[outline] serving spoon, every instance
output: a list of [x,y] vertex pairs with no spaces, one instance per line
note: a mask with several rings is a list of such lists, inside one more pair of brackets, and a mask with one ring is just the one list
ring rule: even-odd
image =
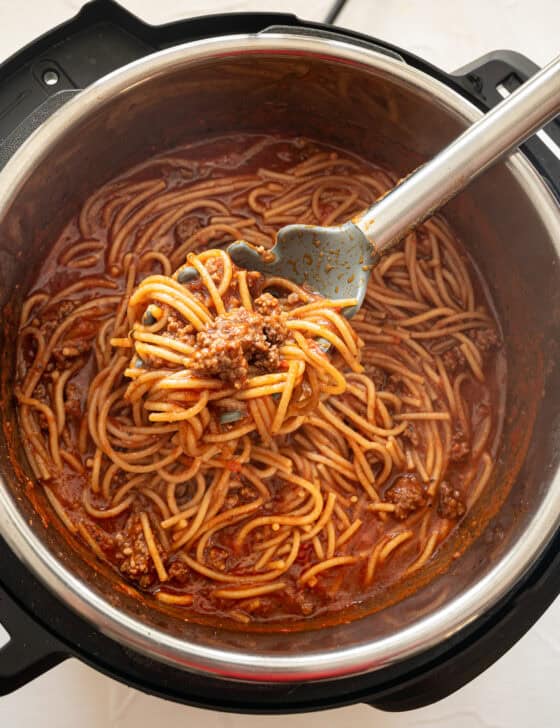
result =
[[329,299],[357,299],[357,305],[345,308],[344,313],[350,319],[362,305],[371,271],[382,255],[388,251],[412,229],[434,213],[494,162],[520,144],[560,112],[560,57],[558,57],[465,131],[432,159],[414,171],[368,209],[341,225],[325,227],[314,225],[290,224],[278,230],[275,246],[266,252],[243,241],[233,242],[227,249],[234,262],[241,267],[262,272],[267,276],[279,276],[309,287]]

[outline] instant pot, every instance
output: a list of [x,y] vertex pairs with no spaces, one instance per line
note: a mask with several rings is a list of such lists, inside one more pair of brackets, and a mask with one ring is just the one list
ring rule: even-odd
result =
[[[468,247],[487,280],[503,324],[509,364],[508,397],[503,437],[492,482],[464,525],[475,536],[483,514],[494,514],[468,550],[447,569],[398,604],[337,626],[293,632],[262,632],[196,624],[146,604],[64,535],[37,516],[28,495],[41,502],[41,488],[29,482],[14,411],[12,374],[18,308],[35,268],[62,226],[94,188],[144,158],[183,142],[231,132],[275,132],[312,137],[384,163],[403,175],[444,147],[457,134],[537,70],[527,58],[511,52],[495,52],[450,75],[401,49],[353,32],[276,13],[214,15],[157,27],[146,25],[112,2],[101,0],[86,5],[77,17],[22,50],[0,68],[0,276],[2,397],[0,447],[0,619],[11,639],[0,652],[0,694],[12,691],[70,656],[127,684],[159,696],[196,706],[240,712],[295,712],[365,702],[384,710],[408,710],[439,700],[470,681],[506,652],[531,626],[557,596],[560,585],[560,473],[558,469],[560,393],[560,127],[555,120],[507,160],[488,171],[445,208],[445,214]],[[509,493],[503,504],[496,494],[506,485]]]

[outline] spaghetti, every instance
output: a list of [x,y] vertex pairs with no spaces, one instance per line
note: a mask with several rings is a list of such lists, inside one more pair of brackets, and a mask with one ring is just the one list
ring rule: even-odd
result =
[[363,308],[350,324],[342,312],[355,301],[330,301],[291,282],[236,268],[222,246],[238,238],[270,248],[278,226],[292,222],[328,225],[343,221],[385,193],[395,180],[384,170],[305,141],[245,137],[213,141],[155,159],[95,193],[60,237],[22,308],[16,395],[28,461],[60,523],[98,557],[163,603],[196,614],[218,614],[246,623],[307,617],[365,600],[373,589],[388,589],[425,566],[483,490],[491,475],[492,454],[500,429],[503,366],[496,325],[476,277],[445,221],[433,217],[374,268]]

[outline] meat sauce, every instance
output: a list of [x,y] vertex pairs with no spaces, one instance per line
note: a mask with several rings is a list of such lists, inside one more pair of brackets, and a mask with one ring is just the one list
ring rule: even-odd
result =
[[[453,379],[465,374],[461,392],[467,430],[460,418],[453,418],[447,467],[436,494],[429,494],[429,482],[413,467],[395,468],[381,490],[381,499],[395,508],[382,520],[361,495],[348,505],[347,512],[364,523],[352,539],[349,554],[368,554],[374,543],[391,528],[405,527],[419,534],[426,512],[432,529],[442,528],[448,538],[471,507],[473,472],[479,472],[481,450],[473,452],[479,430],[488,429],[485,451],[494,457],[499,440],[505,388],[505,358],[496,319],[487,328],[473,328],[464,333],[480,351],[484,382],[471,375],[464,344],[457,340],[439,354],[444,367]],[[298,581],[314,553],[311,541],[302,544],[282,593],[246,600],[235,608],[244,618],[271,625],[327,614],[338,614],[341,620],[347,607],[395,591],[405,572],[418,556],[417,538],[403,544],[377,573],[372,585],[364,586],[364,560],[327,573],[311,587],[302,588]],[[168,189],[226,175],[252,175],[264,168],[281,175],[317,154],[329,155],[337,152],[300,139],[285,140],[272,137],[255,139],[248,137],[221,139],[176,151],[176,156],[190,161],[186,167],[152,162],[128,175],[126,181],[140,183],[155,176],[164,179]],[[234,383],[243,382],[249,371],[271,372],[279,367],[278,348],[287,337],[276,297],[266,292],[256,297],[254,314],[235,307],[216,319],[212,327],[198,334],[200,372]],[[135,510],[104,520],[93,518],[83,509],[82,495],[88,484],[93,453],[90,442],[80,460],[88,466],[80,473],[65,461],[62,473],[48,484],[71,518],[82,523],[104,557],[122,577],[143,592],[155,593],[162,589]],[[66,371],[81,362],[66,384],[64,406],[67,425],[67,447],[79,440],[83,419],[87,414],[87,391],[97,367],[91,347],[99,334],[99,324],[84,316],[60,345],[55,346],[51,362],[33,394],[36,399],[45,401],[58,371]],[[207,580],[194,572],[158,539],[157,546],[170,574],[164,590],[170,594],[194,596],[187,617],[237,618],[230,603],[215,600]],[[34,321],[46,337],[83,301],[123,293],[126,282],[121,275],[100,278],[107,266],[105,247],[96,263],[87,268],[88,290],[66,296],[47,315]],[[43,265],[31,292],[47,292],[51,298],[85,275],[75,275],[59,262],[64,251],[81,237],[77,220],[70,221]],[[232,234],[211,230],[215,208],[182,217],[157,246],[170,252],[199,231],[198,249],[231,241]],[[247,553],[239,553],[233,542],[234,530],[224,529],[219,542],[208,545],[207,563],[221,573],[242,573]],[[398,373],[370,361],[366,355],[364,365],[379,394],[384,392],[390,410],[391,396],[410,397]],[[390,315],[365,303],[365,321],[372,320],[380,331],[376,351],[383,353],[399,342]],[[485,286],[464,249],[457,249],[470,274],[478,307],[493,311]],[[250,487],[239,475],[239,465],[233,460],[228,465],[238,483],[225,504],[231,508],[250,502]],[[401,449],[422,447],[421,425],[412,419],[401,436]],[[260,215],[246,201],[237,205],[237,213],[257,218],[256,229],[265,235],[283,223],[270,224]],[[21,381],[36,353],[36,345],[31,338],[24,343],[19,364]],[[110,215],[98,218],[91,237],[107,246]],[[340,203],[334,194],[318,202],[323,220]],[[170,320],[169,330],[179,338],[188,334],[183,320]],[[161,518],[155,504],[146,499],[142,506],[154,524]],[[361,175],[375,174],[379,168],[351,157]],[[272,481],[276,509],[287,496],[285,487]],[[184,483],[177,490],[177,497],[186,499],[195,483]],[[235,191],[218,197],[227,208],[235,199]],[[105,501],[95,493],[91,499],[92,506],[102,509]],[[336,159],[320,173],[336,174]],[[111,190],[101,201],[100,209],[111,203]],[[426,246],[427,234],[419,232],[419,244]],[[297,437],[288,440],[297,451]],[[60,527],[60,522],[52,516],[50,521]]]

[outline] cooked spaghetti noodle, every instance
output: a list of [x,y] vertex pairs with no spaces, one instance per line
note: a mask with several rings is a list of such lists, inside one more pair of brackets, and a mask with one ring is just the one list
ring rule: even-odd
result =
[[29,465],[62,525],[98,557],[114,565],[121,575],[167,604],[194,614],[219,614],[245,623],[292,619],[342,608],[367,598],[373,589],[388,589],[425,566],[483,490],[491,475],[493,450],[499,434],[503,368],[495,320],[470,265],[444,220],[433,217],[374,268],[363,309],[350,323],[342,314],[354,301],[330,301],[291,282],[236,268],[222,247],[237,238],[270,248],[278,227],[291,222],[330,224],[341,222],[373,202],[395,182],[392,176],[379,168],[303,140],[244,137],[190,147],[151,161],[95,193],[60,237],[21,310],[17,398]]

